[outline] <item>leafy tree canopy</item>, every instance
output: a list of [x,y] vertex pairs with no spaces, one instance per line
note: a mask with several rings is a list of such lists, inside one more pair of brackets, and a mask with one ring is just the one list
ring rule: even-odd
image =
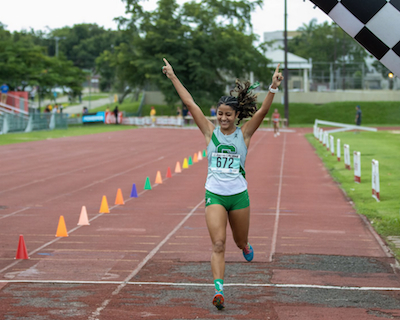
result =
[[81,92],[81,85],[84,80],[84,75],[81,70],[73,66],[73,63],[62,57],[59,58],[46,56],[46,48],[37,44],[38,40],[33,32],[17,32],[11,33],[0,26],[0,82],[8,84],[12,90],[24,89],[27,85],[34,86],[39,85],[42,91],[49,91],[56,86],[64,86],[68,87],[75,93]]
[[325,22],[319,25],[317,24],[315,19],[312,19],[309,24],[305,24],[296,31],[300,31],[300,35],[288,41],[288,50],[291,52],[304,58],[311,59],[315,62],[331,62],[340,63],[344,62],[348,63],[357,62],[363,62],[367,54],[365,50],[350,36],[346,34],[343,30],[334,23]]
[[108,74],[113,77],[112,81],[121,84],[126,88],[154,85],[161,90],[166,98],[168,104],[173,104],[179,99],[171,84],[161,72],[164,57],[168,59],[180,79],[200,105],[207,106],[214,104],[224,92],[227,84],[232,85],[235,78],[248,78],[250,72],[254,72],[255,79],[269,84],[271,72],[267,67],[268,60],[253,46],[253,42],[257,39],[252,30],[250,15],[254,7],[262,5],[262,0],[251,1],[245,0],[236,1],[226,0],[204,0],[200,2],[191,1],[179,6],[175,0],[159,0],[157,9],[153,11],[145,11],[140,4],[140,0],[125,0],[127,13],[132,14],[130,19],[119,18],[120,28],[124,29],[129,40],[114,49],[114,52],[106,51],[97,59],[97,66],[102,75]]

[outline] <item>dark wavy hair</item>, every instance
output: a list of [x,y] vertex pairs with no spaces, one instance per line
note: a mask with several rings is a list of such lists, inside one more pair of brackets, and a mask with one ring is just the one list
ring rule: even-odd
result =
[[257,96],[250,91],[249,90],[251,83],[248,81],[242,82],[238,79],[236,79],[235,86],[230,92],[230,96],[222,96],[217,104],[217,108],[222,104],[230,106],[235,112],[239,112],[238,119],[238,124],[245,118],[252,117],[257,110]]

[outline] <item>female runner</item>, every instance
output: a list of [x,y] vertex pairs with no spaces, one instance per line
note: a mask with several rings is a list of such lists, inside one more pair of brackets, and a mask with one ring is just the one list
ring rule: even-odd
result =
[[[163,73],[171,80],[182,101],[187,107],[191,113],[195,122],[203,134],[206,140],[208,156],[208,173],[205,186],[206,190],[205,199],[206,212],[205,217],[212,243],[211,265],[215,287],[215,294],[212,303],[219,309],[224,309],[224,299],[223,288],[225,265],[226,226],[229,221],[235,243],[242,250],[244,258],[248,261],[252,261],[254,253],[252,247],[248,242],[250,215],[249,199],[247,189],[247,182],[245,178],[245,161],[251,137],[258,128],[269,110],[278,87],[283,79],[282,75],[279,71],[279,63],[274,73],[268,93],[262,104],[261,108],[257,111],[256,97],[251,91],[250,82],[242,84],[237,79],[235,88],[231,92],[236,93],[237,97],[231,96],[222,96],[217,105],[217,119],[219,126],[215,127],[205,116],[190,94],[175,75],[172,67],[164,57],[165,64],[162,68]],[[235,122],[248,117],[252,118],[241,127],[237,127]]]

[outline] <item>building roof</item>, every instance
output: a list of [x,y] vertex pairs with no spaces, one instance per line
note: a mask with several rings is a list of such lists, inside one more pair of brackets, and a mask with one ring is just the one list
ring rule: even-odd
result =
[[[311,69],[312,67],[312,63],[306,59],[289,52],[288,53],[288,69]],[[281,64],[281,68],[285,68],[284,61],[284,50],[280,49],[273,49],[275,50],[268,51],[264,54],[270,61],[271,59],[271,64],[269,64],[269,67],[275,67],[279,63]]]

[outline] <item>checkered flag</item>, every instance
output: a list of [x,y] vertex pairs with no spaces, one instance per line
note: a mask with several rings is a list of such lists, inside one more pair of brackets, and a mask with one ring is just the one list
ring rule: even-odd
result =
[[357,41],[384,65],[400,78],[400,0],[309,0],[312,2],[328,15],[347,33]]

